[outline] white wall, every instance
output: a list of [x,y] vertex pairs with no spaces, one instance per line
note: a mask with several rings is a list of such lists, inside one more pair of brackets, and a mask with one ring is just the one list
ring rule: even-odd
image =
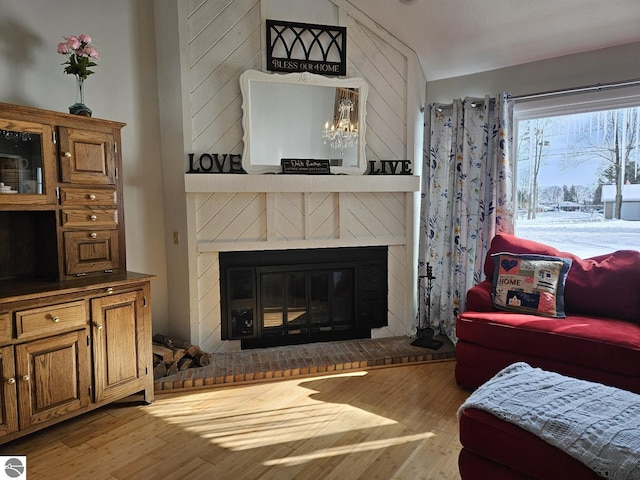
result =
[[451,103],[451,99],[477,96],[492,95],[505,91],[513,95],[520,95],[613,82],[640,79],[640,43],[625,45],[551,59],[459,77],[427,82],[427,102]]
[[153,0],[112,0],[103,2],[82,0],[0,0],[0,101],[63,112],[75,101],[75,78],[63,73],[63,56],[56,53],[56,47],[65,35],[86,33],[91,35],[101,54],[99,65],[85,83],[85,102],[93,111],[93,117],[126,122],[127,126],[122,131],[122,146],[124,177],[124,195],[128,270],[159,275],[152,285],[154,331],[166,331],[168,323],[167,290],[162,178],[160,153],[153,10]]

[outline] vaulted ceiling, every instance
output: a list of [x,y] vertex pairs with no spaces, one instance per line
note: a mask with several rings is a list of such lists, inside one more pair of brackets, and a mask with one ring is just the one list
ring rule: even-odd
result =
[[[429,81],[474,73],[640,41],[640,0],[348,0],[417,53],[424,72]],[[628,59],[637,63],[640,77],[640,58]]]

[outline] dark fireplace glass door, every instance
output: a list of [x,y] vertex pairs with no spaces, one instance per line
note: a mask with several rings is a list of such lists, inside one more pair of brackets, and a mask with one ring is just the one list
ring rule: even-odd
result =
[[307,275],[303,272],[292,272],[286,274],[286,296],[285,301],[286,307],[287,329],[287,333],[292,334],[303,334],[308,333],[308,319],[309,317],[307,285]]
[[269,346],[370,337],[372,329],[387,326],[387,247],[347,247],[304,250],[286,250],[243,252],[220,252],[221,338],[225,340],[241,340],[242,349]]
[[283,297],[284,291],[283,274],[279,273],[262,273],[260,277],[261,306],[262,326],[265,333],[271,330],[279,330],[283,328],[284,324],[284,308]]
[[322,332],[352,329],[355,324],[355,281],[353,268],[348,268],[322,272],[314,272],[310,274],[310,307],[311,313],[310,326],[311,332]]
[[331,331],[330,305],[329,304],[330,300],[329,293],[330,291],[327,272],[314,272],[310,273],[311,290],[310,305],[311,309],[310,328],[315,331]]
[[322,332],[353,329],[355,322],[355,281],[354,268],[342,268],[333,270],[286,271],[278,272],[259,272],[260,310],[262,321],[262,336],[277,335],[305,335]]
[[332,296],[332,330],[343,330],[351,328],[355,324],[354,313],[354,305],[355,291],[354,286],[355,282],[353,269],[348,269],[344,270],[339,270],[331,272],[330,283],[330,292]]
[[228,290],[229,296],[230,317],[231,321],[230,324],[231,334],[236,338],[250,337],[255,335],[254,313],[255,308],[254,301],[254,290],[253,269],[232,269],[228,272],[229,282],[235,287]]

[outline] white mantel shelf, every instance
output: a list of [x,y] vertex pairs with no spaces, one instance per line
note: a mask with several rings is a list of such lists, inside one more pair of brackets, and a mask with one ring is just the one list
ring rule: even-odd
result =
[[254,175],[250,174],[185,174],[185,193],[235,192],[398,192],[415,192],[420,191],[420,177],[416,175],[301,175],[267,174]]

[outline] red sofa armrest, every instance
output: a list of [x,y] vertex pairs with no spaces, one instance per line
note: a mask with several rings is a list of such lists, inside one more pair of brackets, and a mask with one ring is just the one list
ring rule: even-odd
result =
[[465,311],[486,312],[494,311],[495,309],[493,305],[492,294],[492,281],[488,280],[485,280],[468,290],[466,300]]

